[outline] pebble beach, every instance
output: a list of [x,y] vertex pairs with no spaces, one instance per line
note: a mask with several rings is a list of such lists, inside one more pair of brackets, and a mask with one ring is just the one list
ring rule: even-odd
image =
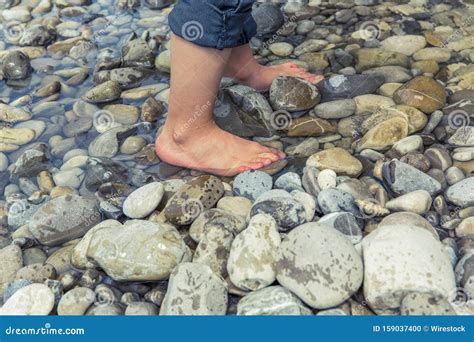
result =
[[[1,0],[0,13],[0,315],[474,315],[474,1],[419,0],[382,2],[377,0],[281,1],[256,2],[252,11],[259,32],[250,44],[258,63],[268,66],[291,62],[326,78],[316,85],[299,78],[280,76],[263,93],[224,77],[215,103],[201,104],[192,115],[199,115],[203,107],[213,106],[216,123],[226,131],[285,152],[288,157],[258,171],[247,171],[234,177],[220,177],[167,164],[157,157],[154,143],[166,119],[170,76],[170,31],[167,18],[176,1],[167,0]],[[200,22],[190,22],[184,35],[189,41],[204,33]]]

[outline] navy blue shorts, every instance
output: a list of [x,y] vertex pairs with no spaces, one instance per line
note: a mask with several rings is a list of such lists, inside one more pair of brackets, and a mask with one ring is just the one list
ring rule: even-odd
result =
[[201,46],[214,48],[218,49],[231,48],[247,44],[256,33],[256,24],[251,14],[251,11],[254,0],[179,0],[170,14],[168,20],[172,32],[177,35],[186,40]]

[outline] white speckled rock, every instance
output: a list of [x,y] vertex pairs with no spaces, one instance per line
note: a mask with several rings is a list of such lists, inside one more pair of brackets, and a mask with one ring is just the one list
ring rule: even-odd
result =
[[77,287],[65,293],[58,303],[57,311],[58,315],[84,315],[88,308],[94,303],[95,299],[95,295],[94,291],[88,288],[84,287]]
[[300,203],[303,207],[305,211],[306,215],[306,222],[311,222],[313,219],[315,215],[316,207],[316,201],[314,197],[308,193],[307,193],[303,191],[295,190],[291,192],[293,199]]
[[123,211],[126,216],[137,219],[146,217],[153,212],[159,204],[163,196],[164,192],[164,188],[162,183],[158,182],[152,182],[141,187],[137,189],[130,194],[125,201],[123,205]]
[[174,269],[170,277],[168,288],[160,309],[160,315],[226,315],[228,300],[226,283],[219,277],[206,265],[191,263],[182,263]]
[[363,239],[362,244],[364,263],[364,296],[372,308],[380,310],[400,308],[401,300],[410,292],[430,292],[436,295],[440,295],[446,298],[455,288],[454,274],[450,260],[441,243],[426,230],[416,226],[399,224],[395,225],[385,225],[378,228]]
[[0,315],[48,315],[53,308],[55,299],[53,293],[49,287],[43,284],[39,284],[35,283],[21,288],[10,297],[0,310]]
[[251,209],[252,203],[248,198],[240,196],[228,196],[221,198],[217,204],[217,208],[228,211],[240,216],[245,217],[249,215]]
[[424,190],[417,190],[412,192],[411,192],[395,198],[387,202],[385,206],[388,209],[392,211],[407,211],[416,213],[421,215],[427,212],[431,206],[432,200],[430,193]]
[[237,305],[237,315],[254,316],[269,315],[273,316],[278,315],[311,315],[311,310],[304,305],[298,297],[297,297],[287,289],[281,286],[270,286],[250,293],[242,298]]
[[363,267],[361,258],[349,239],[338,231],[330,227],[320,224],[311,222],[302,225],[290,231],[281,244],[275,264],[278,282],[294,293],[307,304],[314,308],[323,309],[333,307],[342,303],[358,290],[362,282],[363,276]]
[[275,276],[274,262],[278,247],[281,241],[277,226],[275,221],[271,216],[264,214],[259,214],[252,217],[247,228],[237,235],[232,244],[227,264],[227,269],[232,283],[243,290],[255,290],[260,289],[269,285],[275,281]]
[[16,245],[10,245],[0,249],[0,295],[3,295],[3,291],[7,284],[15,279],[16,272],[23,267],[23,262],[22,251],[20,247]]
[[337,175],[335,171],[330,169],[326,169],[321,171],[318,175],[317,180],[319,186],[321,190],[332,187],[335,187],[337,183]]
[[171,272],[176,265],[184,261],[188,261],[190,257],[190,252],[179,233],[174,226],[142,220],[129,220],[118,230],[116,224],[96,230],[92,236],[86,255],[99,265],[109,276],[118,281],[147,281],[168,279]]
[[410,56],[416,52],[424,48],[426,44],[426,41],[424,37],[420,35],[406,35],[400,36],[392,36],[382,41],[380,45],[384,50],[401,53]]

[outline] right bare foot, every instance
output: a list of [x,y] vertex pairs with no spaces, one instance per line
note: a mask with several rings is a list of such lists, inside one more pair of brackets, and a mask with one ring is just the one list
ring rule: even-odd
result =
[[274,162],[284,158],[285,156],[283,152],[263,146],[259,144],[233,135],[221,129],[212,121],[204,127],[194,127],[182,133],[173,132],[166,129],[166,125],[156,141],[156,152],[160,159],[170,164],[222,176],[232,176],[245,171],[259,169],[269,165]]

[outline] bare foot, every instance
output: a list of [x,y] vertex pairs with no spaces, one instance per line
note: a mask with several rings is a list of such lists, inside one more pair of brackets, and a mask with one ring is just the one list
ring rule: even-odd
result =
[[318,75],[310,73],[300,67],[296,64],[291,62],[273,66],[266,66],[258,65],[253,73],[249,73],[247,77],[243,78],[236,77],[235,79],[238,83],[246,85],[255,89],[258,91],[265,91],[269,89],[272,82],[277,76],[291,76],[305,79],[314,84],[319,82],[325,78],[321,75]]
[[233,135],[221,129],[212,121],[206,127],[192,128],[180,134],[169,132],[165,128],[156,141],[156,152],[160,159],[168,163],[186,168],[198,170],[222,176],[232,176],[245,171],[259,169],[268,165],[285,157],[283,152],[273,149],[265,147],[259,144]]

